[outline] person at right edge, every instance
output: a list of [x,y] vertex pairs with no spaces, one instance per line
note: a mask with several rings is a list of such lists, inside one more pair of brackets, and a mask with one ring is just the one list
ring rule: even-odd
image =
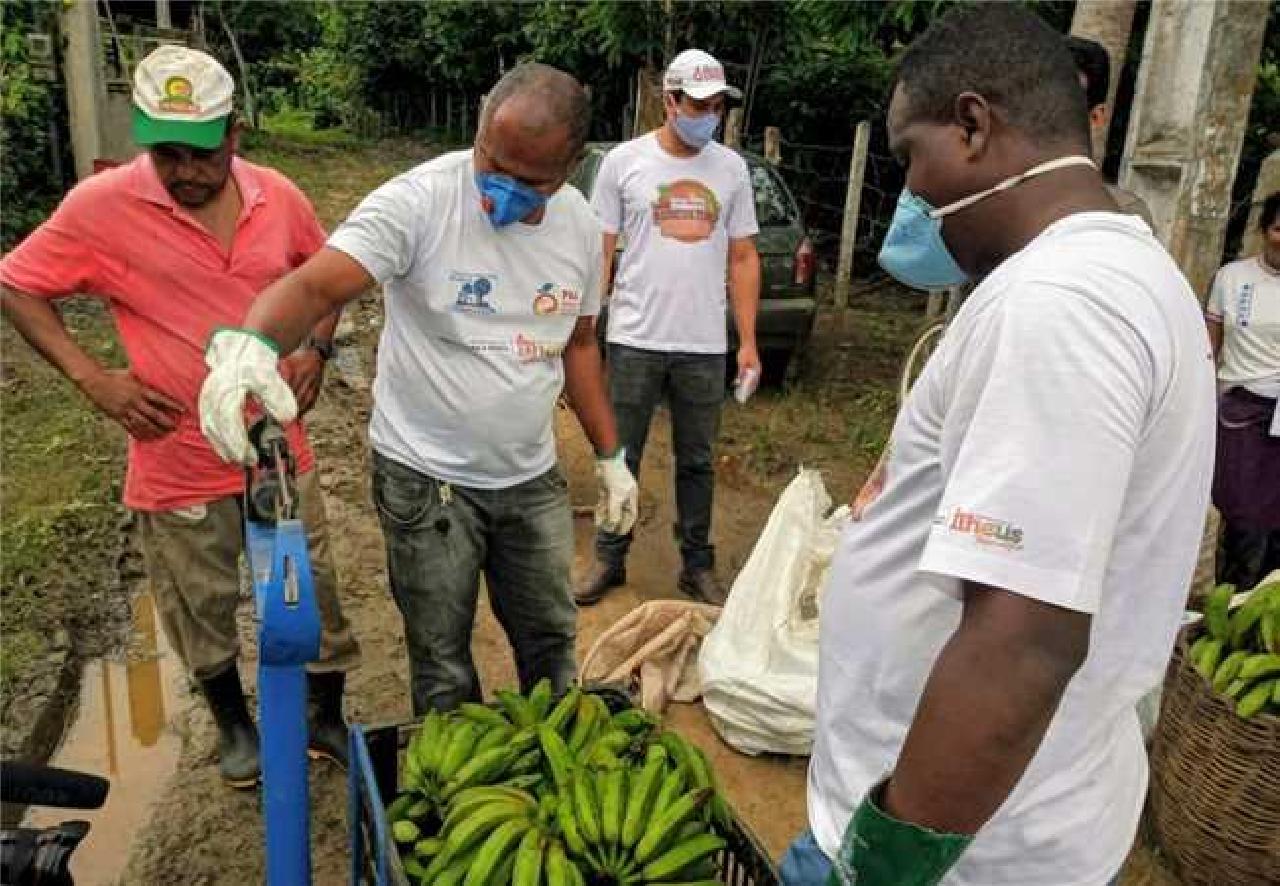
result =
[[1224,519],[1219,544],[1218,579],[1246,590],[1255,586],[1280,565],[1280,355],[1280,191],[1266,197],[1259,218],[1263,241],[1261,254],[1229,263],[1217,272],[1205,312],[1210,338],[1218,365],[1219,389],[1217,450],[1212,500]]
[[873,886],[1101,886],[1115,882],[1136,834],[1149,774],[1135,704],[1164,671],[1180,621],[1207,505],[1214,444],[1214,371],[1198,300],[1174,262],[1143,222],[1119,211],[1091,159],[1085,98],[1063,37],[1022,5],[986,4],[955,9],[932,24],[901,57],[888,112],[888,146],[906,169],[906,183],[880,254],[881,266],[913,289],[978,281],[896,418],[882,490],[842,532],[822,600],[815,737],[807,791],[810,828],[790,847],[781,867],[783,883]]
[[[663,76],[665,123],[655,131],[616,147],[600,164],[591,203],[603,227],[604,280],[608,281],[620,235],[626,243],[618,262],[607,326],[609,393],[629,471],[637,478],[654,409],[663,398],[669,404],[675,461],[676,527],[683,567],[676,583],[681,591],[698,601],[720,605],[726,597],[715,576],[711,532],[714,486],[713,448],[724,398],[728,341],[725,316],[727,287],[739,343],[735,366],[739,383],[761,370],[754,331],[760,291],[760,264],[754,238],[758,232],[752,184],[745,161],[736,152],[714,141],[728,98],[739,98],[741,92],[727,84],[722,65],[708,53],[693,48],[676,55]],[[633,536],[600,529],[596,541],[596,565],[574,592],[578,605],[592,605],[626,581],[625,562]]]

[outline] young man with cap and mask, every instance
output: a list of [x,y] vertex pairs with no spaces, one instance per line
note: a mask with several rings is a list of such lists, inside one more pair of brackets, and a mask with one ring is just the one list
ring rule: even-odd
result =
[[[617,147],[603,160],[594,185],[592,204],[604,228],[603,253],[608,281],[619,237],[626,239],[613,284],[608,325],[609,390],[629,468],[637,476],[654,409],[665,397],[670,410],[675,461],[677,533],[683,564],[677,586],[694,599],[719,604],[726,598],[714,575],[714,550],[711,539],[714,474],[712,454],[725,392],[726,358],[726,282],[738,336],[737,371],[740,381],[761,370],[754,334],[760,287],[760,265],[754,237],[758,233],[752,184],[745,161],[735,152],[713,141],[729,97],[740,98],[740,92],[727,84],[722,65],[708,53],[691,49],[678,54],[663,76],[665,123],[657,130]],[[625,562],[632,535],[601,528],[596,541],[597,564],[577,589],[576,598],[583,605],[598,602],[610,589],[625,583]]]
[[574,535],[566,482],[557,464],[552,418],[562,389],[598,455],[599,519],[612,531],[626,533],[635,519],[636,487],[619,448],[593,327],[601,289],[600,230],[590,208],[576,189],[563,187],[585,144],[590,110],[586,91],[572,76],[546,65],[522,64],[501,78],[487,97],[473,149],[443,155],[393,179],[368,196],[310,261],[263,293],[240,328],[217,332],[208,346],[209,377],[200,396],[201,424],[217,451],[232,462],[249,457],[241,406],[250,394],[281,420],[293,416],[293,396],[276,371],[275,355],[294,347],[312,324],[378,282],[384,287],[385,311],[369,433],[373,451],[373,492],[386,544],[391,591],[405,621],[415,715],[482,699],[470,646],[480,579],[483,574],[494,611],[513,645],[522,690],[545,677],[561,690],[575,678],[576,613],[570,583]]
[[986,4],[953,11],[935,22],[902,56],[888,113],[889,147],[906,169],[906,185],[879,258],[886,270],[911,287],[978,282],[896,418],[883,486],[842,533],[822,600],[815,738],[808,788],[810,828],[785,856],[781,879],[790,886],[834,882],[873,886],[1103,886],[1114,881],[1133,842],[1146,791],[1147,763],[1134,703],[1161,677],[1179,626],[1203,524],[1213,460],[1214,370],[1197,300],[1171,258],[1142,222],[1118,211],[1091,159],[1085,101],[1063,38],[1032,12],[1014,4]]
[[[302,192],[279,173],[238,159],[232,76],[211,56],[185,47],[162,46],[139,63],[134,78],[133,139],[147,150],[131,162],[83,181],[69,193],[51,217],[0,263],[4,312],[18,331],[128,433],[128,462],[123,501],[138,514],[148,575],[166,635],[207,699],[217,725],[220,772],[232,787],[252,787],[259,776],[258,737],[244,698],[236,662],[239,649],[236,621],[243,539],[243,469],[220,461],[200,432],[195,403],[205,374],[204,343],[216,328],[241,323],[260,290],[303,262],[324,244],[325,234]],[[346,763],[346,727],[342,719],[343,673],[355,665],[360,651],[340,608],[314,457],[300,422],[291,421],[285,429],[298,462],[300,505],[308,536],[322,625],[320,661],[310,668],[311,750]],[[130,367],[108,370],[76,345],[50,302],[83,293],[107,300]],[[338,314],[318,316],[287,356],[272,362],[305,412],[315,403]]]

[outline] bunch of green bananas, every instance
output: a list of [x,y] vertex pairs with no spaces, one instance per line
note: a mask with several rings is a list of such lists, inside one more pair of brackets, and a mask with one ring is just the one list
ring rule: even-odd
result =
[[1280,715],[1280,582],[1272,582],[1255,589],[1247,601],[1232,612],[1229,605],[1236,589],[1233,585],[1219,585],[1207,598],[1204,608],[1205,633],[1192,644],[1189,652],[1193,667],[1220,693],[1232,700],[1237,714],[1247,719],[1260,713]]
[[702,886],[718,883],[716,856],[727,846],[723,834],[732,824],[732,816],[719,791],[705,753],[674,732],[662,730],[657,718],[637,708],[612,714],[600,696],[574,687],[555,701],[549,683],[542,682],[526,696],[503,690],[494,706],[466,705],[448,714],[430,713],[406,751],[401,781],[404,791],[386,810],[405,870],[415,883],[449,886],[583,886],[587,883],[626,886],[675,883]]

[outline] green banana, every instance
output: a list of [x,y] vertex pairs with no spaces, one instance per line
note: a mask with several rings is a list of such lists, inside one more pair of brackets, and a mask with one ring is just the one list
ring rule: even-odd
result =
[[1243,694],[1250,684],[1246,681],[1239,679],[1235,679],[1222,691],[1229,699],[1237,699]]
[[1214,674],[1212,684],[1215,691],[1220,692],[1224,691],[1237,677],[1243,664],[1250,654],[1248,651],[1236,651],[1227,656],[1218,667]]
[[409,808],[415,804],[415,795],[408,793],[403,793],[390,804],[386,808],[386,817],[388,822],[393,824],[398,821],[410,817],[407,813]]
[[601,828],[604,839],[609,845],[616,845],[620,839],[625,810],[624,801],[626,787],[627,769],[619,768],[603,774],[598,783],[601,787]]
[[1267,651],[1273,653],[1280,653],[1280,604],[1272,603],[1268,611],[1262,615],[1259,631],[1263,648]]
[[658,817],[678,799],[684,791],[686,786],[686,780],[683,772],[677,768],[668,772],[663,778],[650,812],[650,820]]
[[690,747],[683,737],[672,731],[664,731],[659,737],[659,741],[666,749],[671,759],[678,769],[682,770],[691,784],[694,776],[690,756]]
[[1280,680],[1276,680],[1272,694],[1271,703],[1275,706],[1280,707]]
[[508,747],[498,747],[475,755],[463,765],[441,791],[440,796],[446,801],[459,791],[480,784],[488,784],[501,777],[512,761],[512,750]]
[[517,818],[505,821],[492,831],[481,846],[472,865],[468,871],[464,882],[466,886],[485,886],[506,859],[514,854],[512,850],[534,826],[528,818]]
[[433,858],[444,849],[444,842],[442,838],[434,837],[420,840],[413,845],[413,855],[419,859],[424,858],[429,859]]
[[560,832],[569,851],[577,856],[585,855],[587,848],[578,825],[574,799],[572,795],[572,787],[562,792],[556,809],[557,817],[557,822]]
[[566,728],[571,718],[578,707],[581,690],[575,684],[565,693],[546,718],[544,722],[563,737]]
[[546,837],[536,829],[530,829],[524,836],[517,851],[511,886],[539,886],[542,874],[543,859],[546,849]]
[[[477,810],[492,803],[512,803],[521,805],[531,814],[537,810],[537,802],[528,793],[492,786],[486,786],[482,788],[473,788],[459,794],[450,804],[440,830],[442,834],[448,834],[461,822]],[[473,794],[464,798],[465,793],[482,790],[485,794]]]
[[1280,680],[1274,679],[1261,682],[1248,691],[1238,702],[1236,706],[1236,713],[1241,717],[1247,719],[1257,714],[1270,699]]
[[625,730],[632,735],[642,734],[652,730],[659,725],[659,719],[642,708],[630,708],[614,715],[611,719],[611,726]]
[[549,678],[543,678],[537,682],[528,695],[528,701],[534,715],[535,722],[540,722],[545,719],[550,709],[553,693],[553,687]]
[[465,721],[456,724],[450,734],[447,748],[442,757],[436,773],[441,782],[448,782],[462,766],[473,751],[478,735],[477,727],[473,723]]
[[512,738],[516,732],[510,725],[498,727],[482,727],[483,731],[473,750],[473,754],[479,754],[500,747],[510,747]]
[[598,714],[598,710],[592,701],[596,696],[584,693],[579,697],[574,724],[568,743],[571,752],[576,755],[583,750],[593,730]]
[[1230,636],[1229,614],[1230,602],[1235,592],[1235,585],[1223,584],[1217,586],[1208,596],[1204,605],[1204,618],[1207,629],[1212,637],[1226,642]]
[[1195,669],[1208,681],[1212,681],[1220,660],[1224,645],[1223,640],[1211,639],[1202,649],[1199,659],[1194,661]]
[[648,881],[661,881],[676,875],[685,868],[721,850],[727,845],[724,839],[714,834],[703,834],[679,844],[645,865],[640,873]]
[[635,857],[640,863],[645,864],[656,856],[672,839],[681,825],[698,811],[713,793],[709,788],[695,788],[678,799],[658,817],[650,822],[644,834],[635,847]]
[[590,844],[600,843],[601,837],[599,807],[596,800],[593,781],[586,771],[579,771],[573,781],[574,807],[581,834],[585,841]]
[[619,769],[624,765],[620,757],[606,746],[597,745],[586,758],[585,763],[591,768],[598,771],[607,771]]
[[499,690],[495,695],[511,723],[520,728],[532,727],[537,724],[538,718],[529,700],[510,690]]
[[511,776],[500,783],[500,785],[514,788],[522,790],[532,790],[538,787],[543,781],[543,777],[541,773],[534,772]]
[[631,849],[638,841],[648,820],[651,808],[661,786],[661,779],[666,770],[667,752],[660,744],[654,744],[649,747],[644,766],[639,775],[633,782],[627,801],[620,840],[623,846]]
[[542,752],[536,748],[520,755],[510,766],[510,774],[515,776],[532,774],[540,770],[542,759]]
[[402,858],[402,865],[406,874],[417,884],[426,884],[429,882],[426,878],[427,874],[427,868],[423,865],[414,857]]
[[1259,597],[1256,593],[1229,615],[1229,645],[1233,648],[1239,649],[1245,647],[1248,634],[1259,622],[1267,607],[1267,597]]
[[[474,862],[475,854],[469,853],[462,857],[450,860],[442,865],[437,875],[433,878],[429,877],[427,881],[432,886],[461,886],[467,874]],[[432,868],[428,867],[428,874],[432,874]]]
[[396,822],[392,827],[392,834],[395,842],[402,844],[407,844],[411,845],[417,842],[421,837],[421,833],[419,827],[412,821],[405,819]]
[[509,821],[518,820],[529,821],[530,811],[524,804],[514,801],[495,801],[476,809],[444,833],[447,851],[454,856],[476,845],[498,827]]
[[1268,653],[1258,653],[1250,656],[1242,665],[1238,675],[1240,679],[1249,681],[1280,674],[1280,654]]
[[458,712],[464,718],[480,726],[489,728],[502,727],[510,727],[511,723],[504,715],[497,710],[489,706],[472,702],[464,702],[458,706]]
[[420,760],[425,771],[433,774],[438,771],[448,742],[448,734],[451,724],[447,717],[434,709],[427,716],[417,737],[420,743]]
[[539,738],[543,755],[549,766],[554,784],[557,789],[562,789],[568,785],[573,766],[569,750],[557,730],[547,723],[543,723],[539,730]]
[[569,860],[565,852],[564,845],[558,840],[551,840],[548,844],[543,864],[545,870],[547,886],[573,886],[574,880],[570,869],[576,867]]

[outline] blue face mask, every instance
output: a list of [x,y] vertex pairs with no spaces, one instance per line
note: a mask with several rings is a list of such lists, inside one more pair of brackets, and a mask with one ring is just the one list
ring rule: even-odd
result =
[[711,142],[719,126],[720,116],[715,113],[709,113],[699,116],[689,116],[677,111],[674,120],[674,128],[681,141],[690,148],[700,150]]
[[526,217],[546,204],[548,198],[533,188],[507,175],[488,172],[476,172],[475,177],[476,185],[482,196],[489,198],[493,207],[488,212],[490,220],[495,227],[503,227]]
[[899,198],[893,218],[878,257],[880,266],[901,283],[915,289],[936,290],[962,285],[970,276],[957,264],[946,245],[942,235],[943,217],[969,207],[992,195],[1009,189],[1032,177],[1061,168],[1078,165],[1094,165],[1090,157],[1072,156],[1049,161],[999,183],[993,187],[938,209],[933,208],[925,199],[905,188]]

